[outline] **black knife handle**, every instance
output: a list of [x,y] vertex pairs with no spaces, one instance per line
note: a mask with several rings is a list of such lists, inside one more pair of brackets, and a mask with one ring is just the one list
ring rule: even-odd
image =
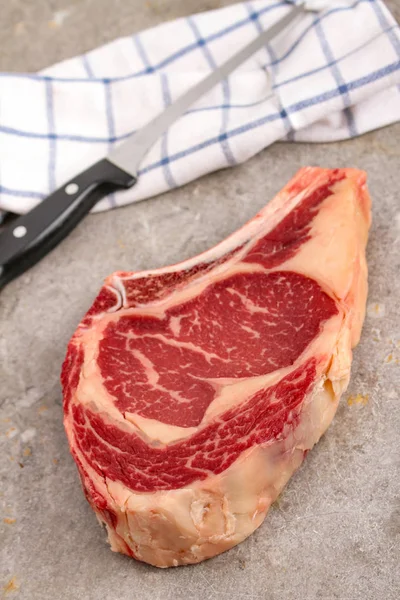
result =
[[102,184],[87,195],[76,208],[74,211],[69,214],[60,227],[54,229],[40,241],[40,243],[34,244],[20,254],[15,258],[2,267],[0,265],[0,290],[11,281],[26,271],[38,262],[55,247],[73,230],[96,203],[105,196],[115,191],[118,188],[113,184]]
[[105,158],[71,180],[54,192],[28,213],[16,219],[0,232],[0,288],[36,263],[68,235],[97,202],[106,195],[120,188],[128,188],[136,183],[136,178],[122,170]]
[[[0,265],[5,265],[32,244],[36,244],[52,230],[61,226],[68,214],[73,212],[90,192],[104,183],[112,183],[116,186],[126,188],[131,186],[135,183],[136,179],[106,159],[102,159],[69,181],[51,194],[28,213],[19,217],[0,233]],[[92,203],[92,207],[99,199],[99,198]]]

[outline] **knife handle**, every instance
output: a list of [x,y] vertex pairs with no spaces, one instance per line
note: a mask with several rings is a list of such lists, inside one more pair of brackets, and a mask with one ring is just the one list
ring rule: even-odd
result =
[[55,191],[28,213],[19,217],[1,231],[0,236],[0,288],[36,263],[68,235],[97,202],[106,195],[120,188],[128,188],[136,184],[136,178],[121,169],[106,159],[102,159]]

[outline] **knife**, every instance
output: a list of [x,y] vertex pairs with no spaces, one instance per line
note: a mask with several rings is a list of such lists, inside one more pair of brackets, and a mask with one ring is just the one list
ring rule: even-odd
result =
[[16,277],[34,265],[68,235],[100,199],[117,190],[132,187],[137,181],[137,170],[143,158],[164,132],[196,101],[225,78],[252,55],[270,41],[293,21],[299,15],[307,10],[304,5],[300,4],[293,7],[290,12],[193,87],[191,88],[145,126],[111,151],[107,157],[100,160],[73,178],[51,194],[28,213],[17,218],[10,224],[3,227],[0,233],[0,289]]

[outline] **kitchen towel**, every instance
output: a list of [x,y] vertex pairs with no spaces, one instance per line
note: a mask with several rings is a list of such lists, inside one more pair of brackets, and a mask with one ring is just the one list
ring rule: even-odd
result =
[[[323,142],[350,138],[400,119],[400,28],[381,0],[360,0],[352,3],[332,0],[325,11],[301,16],[268,45],[257,53],[222,83],[196,103],[156,144],[142,162],[138,184],[130,190],[118,192],[101,201],[94,210],[102,210],[140,200],[182,185],[209,172],[243,162],[277,140]],[[0,209],[24,213],[57,187],[107,153],[111,147],[145,124],[181,94],[290,10],[290,3],[283,0],[255,0],[173,21],[128,37],[122,38],[85,54],[65,61],[36,74],[0,73]]]

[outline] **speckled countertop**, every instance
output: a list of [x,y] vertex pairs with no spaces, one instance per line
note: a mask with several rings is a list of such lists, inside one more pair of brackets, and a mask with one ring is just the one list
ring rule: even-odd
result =
[[[349,142],[321,145],[275,145],[244,165],[212,175],[176,191],[127,208],[88,217],[65,242],[35,268],[7,287],[0,296],[0,598],[24,600],[279,600],[398,600],[400,592],[400,510],[399,443],[400,421],[400,199],[399,195],[400,123]],[[84,499],[63,432],[59,372],[68,339],[98,290],[103,277],[117,269],[143,269],[164,265],[189,257],[217,243],[256,213],[301,165],[358,166],[368,172],[374,219],[368,249],[370,288],[367,316],[360,345],[355,352],[352,380],[332,426],[272,508],[263,526],[249,539],[231,551],[198,566],[160,571],[110,552],[104,535]],[[0,24],[0,70],[33,70],[169,18],[230,3],[216,0],[34,0],[2,2]],[[400,16],[399,0],[391,0],[390,7]]]

